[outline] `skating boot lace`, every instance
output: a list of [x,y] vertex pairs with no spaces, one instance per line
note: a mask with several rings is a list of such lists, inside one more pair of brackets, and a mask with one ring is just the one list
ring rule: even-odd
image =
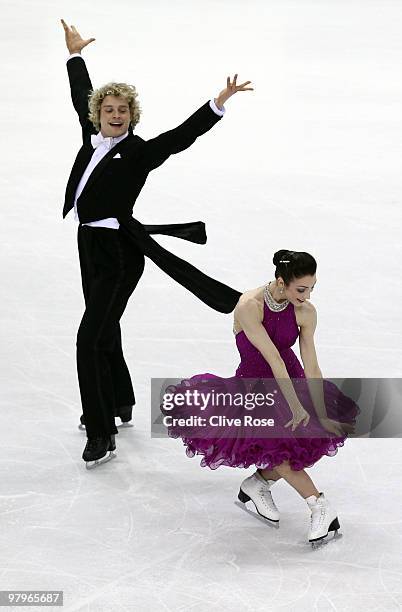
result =
[[264,501],[265,504],[271,509],[276,511],[278,510],[273,500],[271,492],[266,486],[262,485],[259,489],[259,493]]
[[314,532],[321,526],[324,520],[325,516],[325,508],[324,506],[320,506],[319,510],[317,507],[312,511],[311,518],[311,530]]

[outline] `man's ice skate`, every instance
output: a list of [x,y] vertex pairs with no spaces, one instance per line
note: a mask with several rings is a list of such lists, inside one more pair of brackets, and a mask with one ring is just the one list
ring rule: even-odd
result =
[[273,500],[270,489],[276,481],[272,480],[265,480],[258,471],[251,476],[247,478],[241,483],[238,497],[239,501],[245,504],[249,501],[252,501],[258,514],[259,515],[277,527],[279,527],[279,522],[280,514]]
[[314,494],[305,499],[311,511],[311,521],[308,539],[314,549],[328,542],[326,540],[330,532],[335,532],[333,537],[329,541],[341,537],[342,533],[338,535],[338,530],[340,526],[336,511],[332,508],[322,492],[320,492],[320,496],[317,498]]
[[[123,406],[117,409],[118,414],[115,413],[115,418],[118,417],[121,419],[121,423],[116,426],[121,429],[124,428],[128,428],[133,427],[132,418],[132,408],[131,404],[130,406]],[[84,415],[80,415],[80,423],[78,426],[79,430],[86,431],[85,420]]]
[[91,469],[109,461],[116,456],[113,452],[116,448],[115,439],[115,435],[111,435],[107,437],[88,438],[82,457],[85,462],[86,460],[86,468]]

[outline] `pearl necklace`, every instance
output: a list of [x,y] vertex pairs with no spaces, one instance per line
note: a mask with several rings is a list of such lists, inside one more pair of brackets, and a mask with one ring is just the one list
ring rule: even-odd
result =
[[280,303],[276,302],[275,300],[269,291],[268,288],[270,286],[271,282],[269,282],[264,288],[264,300],[270,310],[274,312],[278,312],[282,311],[286,309],[289,303],[289,300],[285,300],[284,302]]

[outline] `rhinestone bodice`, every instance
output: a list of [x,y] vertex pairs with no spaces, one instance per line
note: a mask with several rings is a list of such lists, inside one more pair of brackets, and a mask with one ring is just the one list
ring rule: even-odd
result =
[[[303,369],[295,354],[291,348],[295,343],[299,335],[299,328],[297,324],[295,312],[293,304],[288,302],[284,309],[277,312],[272,311],[264,298],[264,312],[262,324],[284,361],[290,376],[300,377],[304,377]],[[242,330],[234,334],[237,347],[241,357],[241,361],[236,371],[236,376],[250,377],[257,377],[261,376],[272,377],[273,375],[272,371],[266,360],[260,352],[248,339]]]

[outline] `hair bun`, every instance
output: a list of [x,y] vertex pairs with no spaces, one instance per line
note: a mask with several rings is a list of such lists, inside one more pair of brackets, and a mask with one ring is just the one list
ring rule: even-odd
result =
[[304,276],[311,276],[316,273],[317,263],[313,256],[306,252],[292,251],[283,249],[276,252],[273,257],[273,262],[276,267],[275,274],[275,279],[281,277],[287,286],[294,278],[301,278]]
[[277,266],[280,264],[280,260],[284,259],[288,259],[288,257],[287,256],[292,252],[286,249],[283,249],[276,252],[273,257],[273,263],[276,267]]

